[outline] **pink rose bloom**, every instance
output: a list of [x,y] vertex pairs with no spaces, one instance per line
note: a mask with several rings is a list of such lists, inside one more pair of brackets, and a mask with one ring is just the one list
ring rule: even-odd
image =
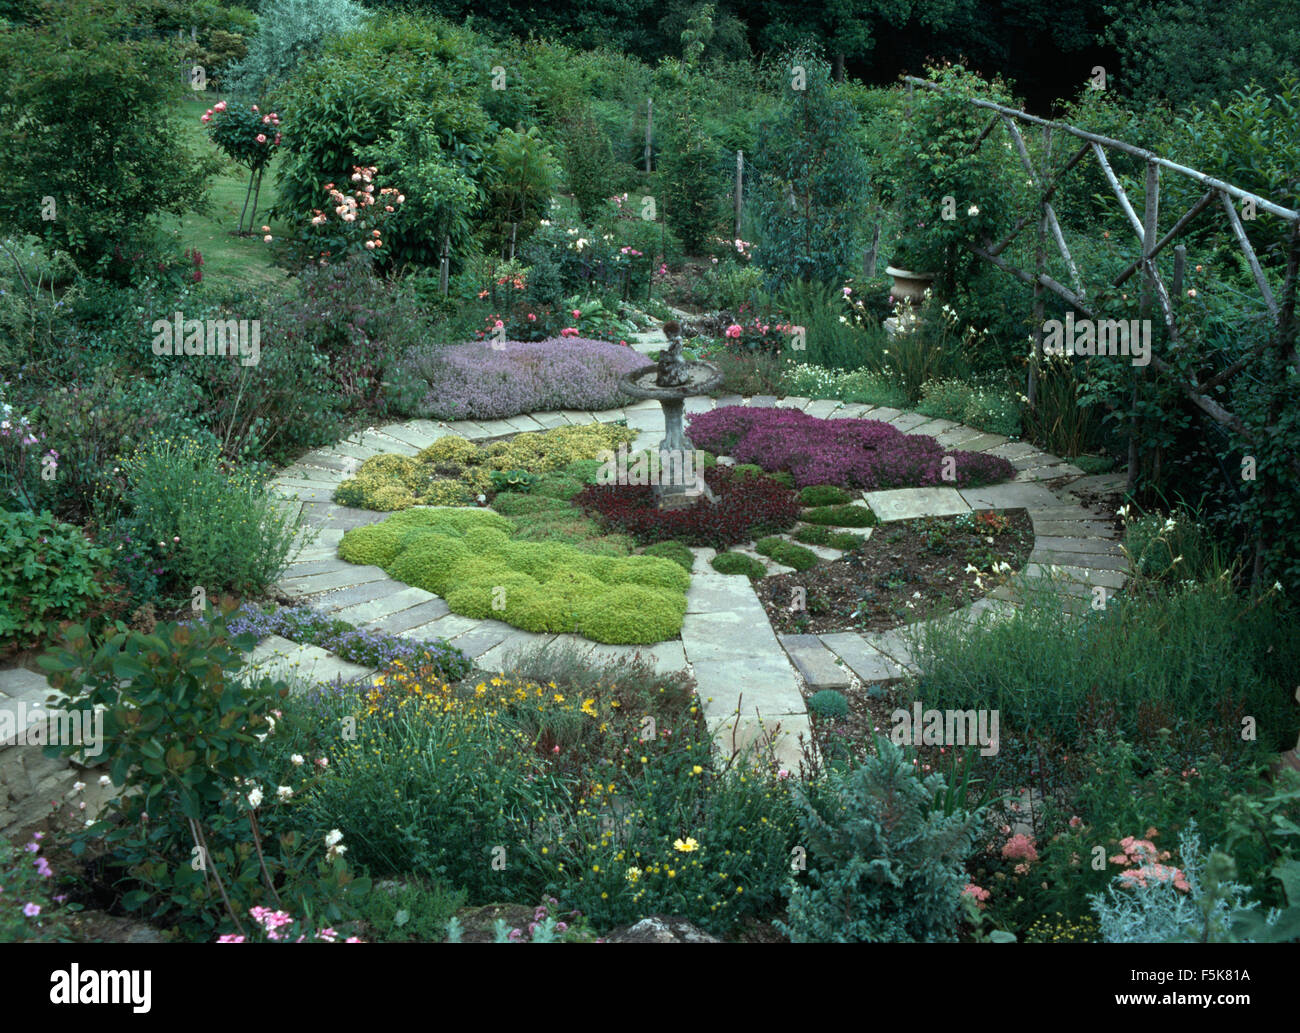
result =
[[531,322],[536,320],[536,316],[532,313],[527,313],[527,320]]
[[742,327],[738,324],[733,324],[728,326],[724,334],[729,338],[735,339],[740,337],[742,333]]
[[205,114],[201,117],[200,121],[205,124],[211,122],[211,115]]
[[225,101],[219,101],[216,105],[215,103],[213,110],[217,112],[224,112],[227,106]]
[[580,310],[574,309],[576,310],[572,310],[572,316],[575,318],[580,318],[581,314]]
[[561,336],[568,337],[575,337],[579,335],[578,329],[573,327],[568,327],[561,330]]
[[260,133],[255,137],[256,141],[260,144],[264,144],[267,139],[266,135]]
[[255,113],[256,113],[260,110],[259,109],[258,105],[255,104],[251,105],[251,111]]
[[1082,825],[1082,819],[1076,815],[1077,816],[1072,816],[1069,820],[1069,826],[1072,828],[1076,828]]
[[494,329],[500,329],[504,326],[503,321],[497,319],[494,324]]

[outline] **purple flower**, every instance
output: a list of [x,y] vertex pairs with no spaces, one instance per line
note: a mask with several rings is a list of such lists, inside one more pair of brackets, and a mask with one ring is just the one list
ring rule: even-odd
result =
[[573,337],[531,342],[506,342],[498,347],[489,342],[468,343],[410,355],[404,365],[420,379],[428,383],[430,391],[414,411],[417,416],[441,419],[495,419],[524,413],[568,409],[593,411],[611,408],[623,401],[618,385],[622,375],[649,363],[647,359],[632,349],[600,341]]
[[23,912],[26,917],[33,918],[37,917],[41,912],[41,906],[33,902],[28,902],[23,908]]

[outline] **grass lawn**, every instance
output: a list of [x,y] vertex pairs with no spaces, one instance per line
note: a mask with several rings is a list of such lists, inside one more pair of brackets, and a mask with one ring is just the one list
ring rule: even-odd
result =
[[[260,233],[244,237],[235,235],[248,187],[249,170],[224,158],[209,139],[205,128],[198,119],[220,97],[211,93],[201,93],[179,102],[172,115],[189,145],[198,154],[218,154],[223,162],[223,169],[209,181],[208,208],[205,212],[165,218],[163,228],[178,233],[182,248],[197,247],[203,256],[205,278],[222,285],[254,287],[281,281],[287,274],[274,264],[275,247],[264,242]],[[278,154],[265,174],[258,204],[260,214],[254,221],[255,228],[270,224],[273,235],[282,240],[290,228],[285,222],[268,221],[266,213],[279,196],[274,180],[281,160]]]

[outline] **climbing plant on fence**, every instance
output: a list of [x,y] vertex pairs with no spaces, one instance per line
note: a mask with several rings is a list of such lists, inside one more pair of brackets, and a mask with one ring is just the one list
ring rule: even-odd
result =
[[[958,241],[963,249],[1031,287],[1034,334],[1029,360],[1028,397],[1032,409],[1047,352],[1048,312],[1089,324],[1096,337],[1079,353],[1087,356],[1088,381],[1079,402],[1101,405],[1127,442],[1128,490],[1164,494],[1170,466],[1186,466],[1182,484],[1196,483],[1213,520],[1240,533],[1251,556],[1253,580],[1279,579],[1300,586],[1300,548],[1285,531],[1300,519],[1300,425],[1295,400],[1300,381],[1295,312],[1300,246],[1300,197],[1294,136],[1297,84],[1282,83],[1279,92],[1243,91],[1233,105],[1198,114],[1202,151],[1215,171],[1241,174],[1253,190],[1119,140],[1042,118],[984,97],[965,95],[960,102],[984,115],[985,127],[970,144],[970,156],[987,147],[1006,166],[1023,174],[1031,191],[1023,211],[1000,232]],[[1106,245],[1073,250],[1051,201],[1067,175],[1082,163],[1096,164],[1119,209],[1119,233],[1103,230]],[[1121,322],[1140,331],[1122,356],[1097,352],[1101,332],[1117,344]],[[1205,263],[1187,256],[1185,238],[1202,247],[1212,238],[1217,275],[1202,275]],[[1161,176],[1178,184],[1174,219],[1161,212]],[[915,131],[926,137],[925,119],[942,119],[942,108],[917,104]],[[907,88],[951,95],[948,83],[906,77]],[[1109,250],[1109,261],[1080,264],[1074,251],[1099,256]],[[1033,256],[1029,271],[1006,256]],[[1071,351],[1076,339],[1064,342],[1058,323],[1055,343]],[[1071,234],[1096,235],[1096,229],[1070,226]],[[954,197],[959,212],[968,200]]]

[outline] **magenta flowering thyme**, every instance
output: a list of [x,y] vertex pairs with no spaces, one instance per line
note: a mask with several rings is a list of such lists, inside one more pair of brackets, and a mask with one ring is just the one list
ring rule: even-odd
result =
[[829,484],[866,490],[930,486],[973,487],[1013,478],[1016,469],[1006,459],[981,453],[946,449],[933,438],[923,435],[907,435],[887,423],[865,419],[821,419],[793,409],[728,406],[691,417],[688,434],[697,447],[733,457],[737,462],[757,464],[767,471],[788,470],[798,487]]

